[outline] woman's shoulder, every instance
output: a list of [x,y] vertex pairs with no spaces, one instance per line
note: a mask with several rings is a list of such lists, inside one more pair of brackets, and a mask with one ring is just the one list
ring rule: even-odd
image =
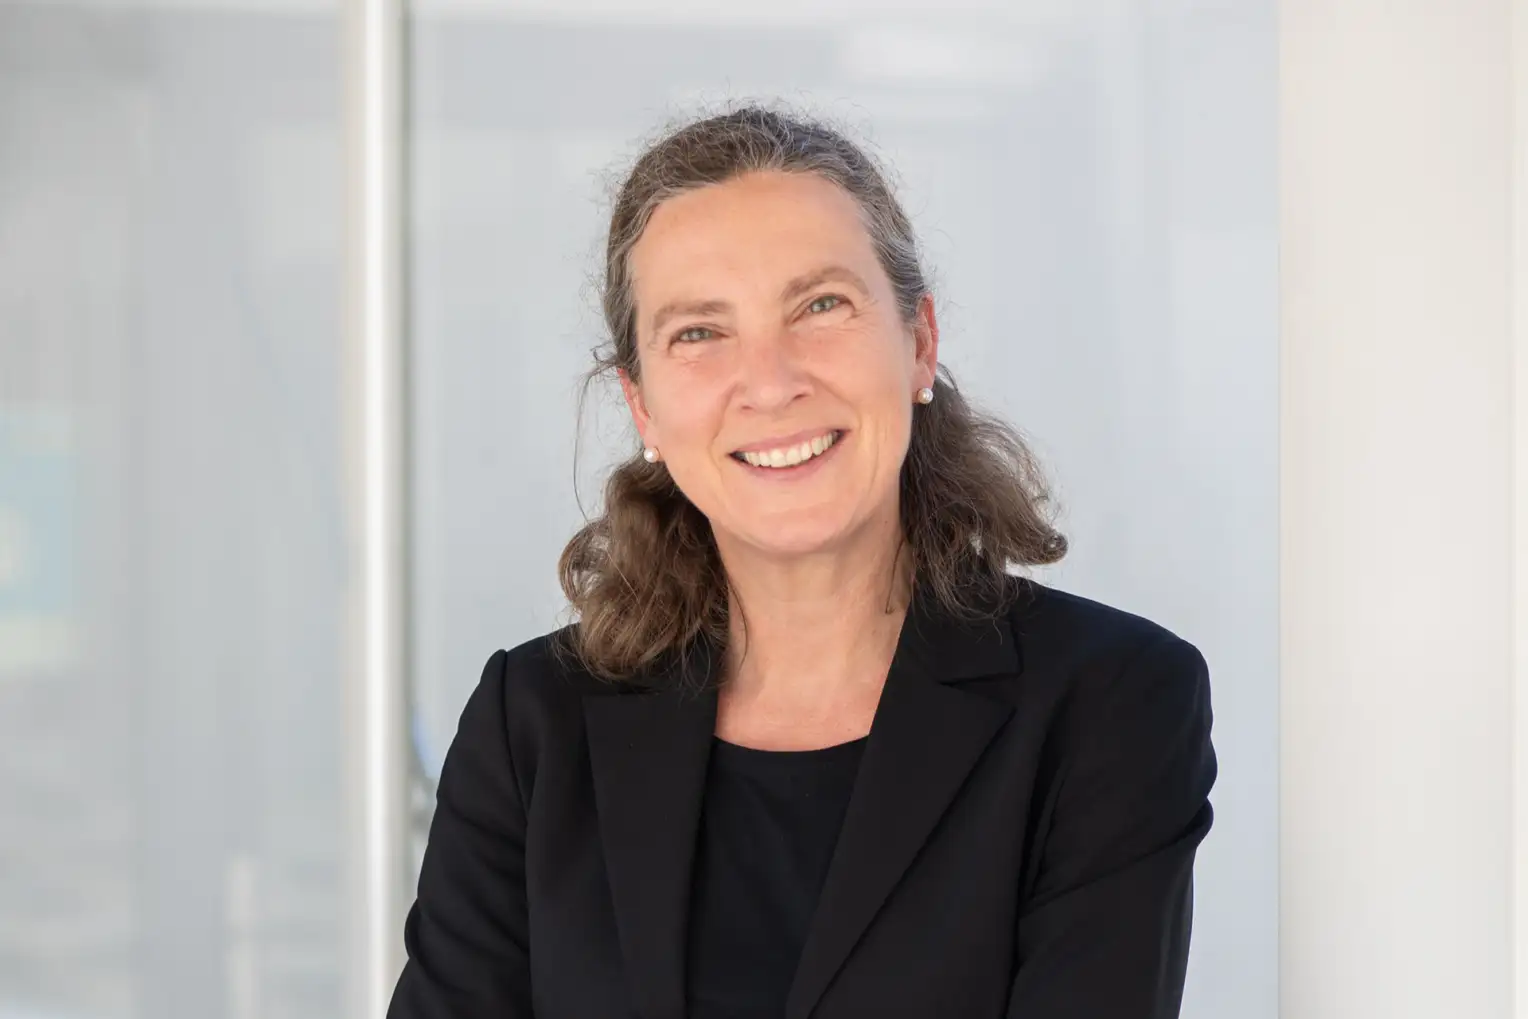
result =
[[468,719],[480,719],[483,726],[495,726],[506,735],[518,768],[532,767],[524,774],[534,774],[533,764],[542,746],[568,744],[568,737],[582,726],[583,700],[588,693],[620,693],[616,685],[600,680],[579,665],[572,641],[574,623],[493,652],[488,658],[477,687],[464,709],[462,728],[469,728]]
[[1166,655],[1191,662],[1200,657],[1197,647],[1163,623],[1126,608],[1026,578],[1019,581],[1020,590],[1010,605],[1009,616],[1027,668],[1042,666],[1073,674],[1086,673],[1113,675],[1143,656]]
[[[1196,646],[1161,623],[1125,608],[1035,583],[1030,596],[1011,610],[1023,665],[1016,686],[1046,700],[1051,709],[1046,715],[1050,741],[1058,760],[1071,760],[1070,774],[1089,773],[1091,781],[1073,784],[1077,795],[1095,799],[1094,816],[1112,796],[1122,818],[1134,810],[1160,811],[1164,796],[1177,796],[1188,805],[1179,812],[1181,821],[1200,809],[1218,771],[1211,736],[1214,718],[1208,664]],[[1151,795],[1135,794],[1149,781]]]
[[1128,642],[1151,642],[1179,636],[1162,623],[1124,607],[1092,598],[1029,578],[1015,578],[1015,597],[1010,600],[1010,613],[1014,624],[1030,632],[1052,631],[1062,633],[1119,639]]
[[596,677],[583,667],[577,655],[575,642],[577,623],[572,623],[528,639],[496,653],[500,660],[500,680],[507,700],[527,698],[579,699],[585,694],[618,692],[617,685]]

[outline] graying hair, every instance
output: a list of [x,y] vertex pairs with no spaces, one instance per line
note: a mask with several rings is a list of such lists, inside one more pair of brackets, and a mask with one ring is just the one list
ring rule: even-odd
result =
[[636,311],[630,268],[630,256],[656,209],[669,199],[707,185],[722,183],[747,173],[769,171],[810,174],[836,184],[855,199],[879,261],[892,286],[902,318],[910,323],[929,287],[911,223],[894,196],[885,175],[865,151],[825,123],[753,105],[687,124],[647,151],[632,168],[612,211],[605,258],[605,283],[602,295],[603,314],[614,345],[600,360],[603,368],[620,368],[637,379]]

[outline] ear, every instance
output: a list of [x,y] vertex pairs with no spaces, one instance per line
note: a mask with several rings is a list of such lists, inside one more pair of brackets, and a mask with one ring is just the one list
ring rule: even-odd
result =
[[639,384],[632,380],[625,369],[618,369],[618,376],[624,397],[635,426],[644,445],[649,446],[655,444],[650,440],[651,420]]
[[919,301],[915,314],[913,325],[914,353],[914,367],[913,380],[915,389],[934,386],[936,376],[939,333],[932,294],[925,294]]

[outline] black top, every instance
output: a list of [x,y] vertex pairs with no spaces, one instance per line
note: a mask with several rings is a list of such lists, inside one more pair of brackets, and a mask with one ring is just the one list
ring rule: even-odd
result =
[[691,1019],[780,1019],[808,928],[824,883],[858,768],[865,738],[820,749],[803,751],[766,751],[714,739],[706,781],[692,889],[687,975]]

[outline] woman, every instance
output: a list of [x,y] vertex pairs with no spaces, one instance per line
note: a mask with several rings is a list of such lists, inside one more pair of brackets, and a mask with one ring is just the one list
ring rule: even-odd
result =
[[1009,427],[973,412],[937,365],[938,323],[908,219],[866,154],[822,124],[750,107],[689,124],[646,150],[619,191],[608,236],[604,310],[614,345],[596,367],[617,375],[643,448],[610,477],[603,515],[584,527],[562,554],[562,583],[580,622],[489,659],[441,772],[436,813],[405,938],[409,957],[389,1013],[395,1019],[793,1019],[879,1016],[1152,1019],[1178,1015],[1189,940],[1193,856],[1213,821],[1208,795],[1216,775],[1206,663],[1194,647],[1150,621],[1010,574],[1063,556],[1030,455]]

